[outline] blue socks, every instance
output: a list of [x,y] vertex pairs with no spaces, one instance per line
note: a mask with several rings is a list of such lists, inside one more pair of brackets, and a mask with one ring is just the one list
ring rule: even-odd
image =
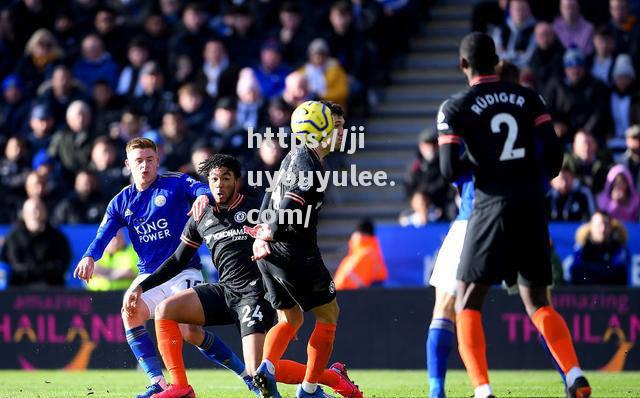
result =
[[455,323],[451,320],[444,318],[436,318],[431,321],[428,333],[426,345],[427,357],[427,363],[430,392],[430,398],[445,398],[445,380],[448,358],[452,350],[455,332]]
[[246,375],[247,376],[244,363],[224,342],[212,333],[205,330],[205,337],[203,342],[198,348],[203,355],[214,362],[226,368],[231,370],[243,379]]
[[140,326],[130,329],[125,332],[127,341],[140,366],[148,376],[150,380],[154,381],[158,378],[162,378],[162,365],[158,357],[154,346],[144,326]]

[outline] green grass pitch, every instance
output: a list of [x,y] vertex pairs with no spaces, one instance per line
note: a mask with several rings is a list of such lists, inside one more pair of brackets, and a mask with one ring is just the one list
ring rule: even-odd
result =
[[[142,372],[133,370],[93,370],[84,372],[41,371],[34,372],[12,371],[0,371],[0,398],[55,398],[85,398],[90,397],[129,398],[140,391],[147,381]],[[361,386],[366,398],[383,397],[396,397],[400,398],[427,397],[426,372],[419,371],[356,370],[352,370],[349,375]],[[557,374],[551,371],[491,371],[491,377],[497,396],[501,398],[514,397],[564,397],[563,387]],[[251,394],[238,379],[227,371],[219,370],[191,370],[188,375],[198,397],[207,398],[252,398]],[[587,374],[593,386],[595,398],[620,397],[640,397],[640,372],[607,373],[589,372]],[[447,380],[447,392],[449,398],[460,397],[471,397],[472,393],[466,374],[461,371],[450,371]],[[285,398],[294,396],[294,386],[283,386],[279,389]]]

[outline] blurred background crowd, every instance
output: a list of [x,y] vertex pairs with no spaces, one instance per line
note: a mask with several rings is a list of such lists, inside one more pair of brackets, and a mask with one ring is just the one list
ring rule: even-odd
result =
[[[238,156],[246,169],[276,171],[285,152],[276,142],[249,149],[247,130],[288,129],[292,109],[307,99],[328,99],[345,107],[348,122],[368,117],[393,69],[410,50],[409,40],[428,12],[429,1],[407,0],[225,0],[221,1],[137,0],[6,0],[0,2],[0,222],[14,225],[4,242],[0,259],[10,265],[11,285],[62,284],[71,259],[69,244],[57,226],[100,223],[108,201],[130,181],[123,163],[125,142],[139,135],[153,139],[160,149],[162,169],[195,174],[196,164],[218,151]],[[491,34],[501,57],[500,76],[537,90],[545,99],[566,150],[562,173],[551,181],[547,202],[550,221],[586,223],[576,234],[576,250],[571,261],[557,265],[557,284],[627,284],[630,259],[625,224],[640,221],[640,0],[503,0],[478,2],[469,21],[471,29]],[[409,163],[405,184],[409,209],[399,216],[400,225],[417,226],[450,221],[456,216],[456,192],[440,175],[437,136],[431,127],[418,136],[417,158]],[[125,287],[135,274],[137,258],[121,234],[110,245],[90,289],[116,289]],[[349,254],[343,262],[352,269],[364,262],[369,286],[385,281],[386,273],[371,221],[365,219],[351,237]],[[339,271],[335,276],[351,289],[349,278]]]

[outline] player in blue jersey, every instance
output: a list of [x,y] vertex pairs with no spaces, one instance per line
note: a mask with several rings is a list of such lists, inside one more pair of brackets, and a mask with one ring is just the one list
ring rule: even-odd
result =
[[455,328],[455,298],[457,283],[456,277],[469,217],[473,208],[474,192],[474,185],[470,175],[458,179],[456,185],[461,199],[458,216],[452,224],[439,251],[429,283],[436,288],[436,296],[431,323],[428,330],[426,346],[428,375],[429,379],[430,398],[445,398],[445,378],[447,367],[447,361],[454,344]]
[[[179,245],[181,233],[190,215],[198,220],[208,206],[211,193],[208,186],[182,173],[168,173],[158,174],[159,160],[155,143],[147,138],[133,138],[126,146],[127,157],[125,164],[132,174],[134,183],[126,187],[111,200],[95,238],[74,271],[74,276],[87,281],[93,276],[94,261],[100,259],[108,243],[120,228],[126,227],[133,245],[139,257],[139,274],[128,289],[134,288],[168,258]],[[147,320],[154,317],[155,307],[165,299],[179,292],[199,284],[203,281],[199,256],[194,255],[185,269],[171,280],[145,292],[138,305],[127,311],[121,311],[128,344],[140,365],[150,378],[151,384],[144,393],[135,398],[148,398],[163,391],[167,386],[162,373],[162,365],[144,325]],[[222,341],[216,338],[215,343],[200,347],[205,341],[205,331],[199,326],[181,325],[181,331],[185,340],[199,347],[203,355],[215,362],[232,370],[241,377],[246,376],[244,364]]]

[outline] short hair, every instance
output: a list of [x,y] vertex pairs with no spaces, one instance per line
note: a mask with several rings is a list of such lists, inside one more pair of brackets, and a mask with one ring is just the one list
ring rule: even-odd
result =
[[126,154],[135,149],[146,149],[148,148],[153,149],[157,154],[157,147],[154,141],[148,138],[136,137],[127,142],[126,149]]
[[375,227],[371,219],[367,218],[361,220],[357,226],[356,231],[364,234],[372,236],[375,235]]
[[87,113],[91,116],[91,109],[87,103],[81,100],[76,100],[71,103],[67,109],[66,113],[66,117],[68,118],[72,115],[78,112],[82,112]]
[[348,2],[344,0],[340,0],[336,2],[331,6],[330,11],[335,11],[340,13],[341,14],[350,14],[351,16],[352,11],[350,2]]
[[460,56],[468,61],[473,71],[481,73],[494,74],[494,69],[499,60],[497,55],[494,41],[490,36],[484,33],[477,32],[473,32],[466,35],[461,41],[459,50]]
[[202,96],[202,93],[200,89],[196,84],[192,83],[185,83],[185,84],[181,86],[178,90],[178,96],[187,95],[198,95]]
[[198,172],[199,174],[208,178],[210,173],[213,169],[218,168],[224,167],[231,171],[237,179],[241,176],[241,166],[239,161],[234,157],[230,155],[224,154],[216,154],[201,162],[198,166]]
[[320,100],[320,102],[329,108],[332,114],[332,115],[339,116],[344,116],[344,111],[341,105],[337,103],[331,101],[325,100]]
[[518,84],[520,75],[520,71],[518,67],[510,61],[504,60],[500,60],[495,68],[496,73],[498,77],[501,81],[507,81],[512,82]]
[[595,29],[594,36],[600,36],[614,38],[614,33],[612,28],[608,25],[603,25]]

